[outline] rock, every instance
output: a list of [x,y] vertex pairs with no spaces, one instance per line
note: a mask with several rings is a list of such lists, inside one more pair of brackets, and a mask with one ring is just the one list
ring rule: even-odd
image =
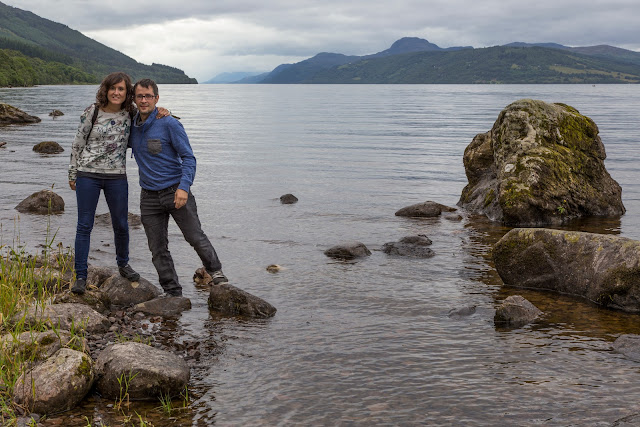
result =
[[476,307],[474,304],[473,306],[469,306],[451,309],[448,313],[448,317],[455,318],[464,317],[472,315],[476,312]]
[[32,150],[39,153],[46,154],[57,154],[63,152],[64,150],[57,142],[53,141],[44,141],[35,145]]
[[334,246],[326,250],[324,253],[328,257],[346,260],[354,259],[360,257],[370,256],[371,254],[370,250],[361,242],[348,242],[343,244]]
[[11,124],[20,124],[37,123],[41,121],[41,119],[35,116],[32,116],[26,113],[19,109],[7,104],[0,103],[0,125]]
[[5,147],[7,143],[4,141],[0,141],[0,148],[4,148]]
[[[112,222],[111,217],[109,211],[107,213],[96,215],[94,224],[102,226],[107,226],[112,227]],[[129,212],[128,213],[128,221],[129,227],[136,228],[141,226],[141,218],[139,215]]]
[[171,353],[137,342],[127,342],[108,346],[98,357],[96,363],[97,389],[103,397],[110,399],[118,399],[121,395],[120,383],[127,382],[129,397],[133,400],[156,400],[161,396],[174,396],[184,391],[190,377],[189,367],[183,359]]
[[619,353],[622,354],[629,359],[640,363],[640,335],[630,334],[625,334],[617,338],[612,345],[614,350]]
[[458,205],[474,213],[486,215],[489,219],[512,226],[536,226],[561,223],[573,218],[588,216],[620,216],[626,212],[621,199],[621,188],[604,167],[605,148],[598,134],[599,130],[595,123],[572,107],[562,104],[549,104],[542,101],[523,99],[510,104],[503,110],[489,132],[477,135],[465,150],[464,161],[468,184],[463,190]]
[[41,191],[34,193],[22,201],[16,206],[16,210],[22,213],[29,213],[45,215],[50,214],[58,214],[64,212],[65,203],[61,196],[49,190],[41,190]]
[[582,297],[601,305],[633,313],[640,313],[640,242],[617,236],[610,235],[539,228],[513,229],[500,239],[493,249],[492,254],[496,270],[506,285],[517,287],[548,290]]
[[185,297],[165,297],[161,296],[148,301],[137,304],[133,307],[133,311],[141,312],[150,315],[166,317],[176,317],[184,311],[192,308],[191,301]]
[[518,327],[523,326],[535,320],[538,316],[542,314],[542,311],[540,310],[522,296],[516,295],[506,298],[496,311],[494,318],[494,322],[497,324],[506,324],[512,327]]
[[208,301],[209,308],[213,311],[224,315],[235,316],[237,315],[258,318],[265,318],[274,316],[277,310],[269,303],[257,297],[227,283],[212,286]]
[[201,285],[207,285],[211,284],[213,280],[210,274],[208,274],[208,273],[204,267],[199,267],[194,274],[193,279],[196,284]]
[[399,210],[395,214],[396,216],[411,217],[435,217],[441,215],[442,212],[453,212],[458,209],[450,207],[431,201],[427,201],[425,202],[416,204],[405,207]]
[[72,327],[76,330],[83,330],[89,333],[102,333],[107,331],[110,326],[108,319],[88,306],[83,304],[62,303],[49,305],[42,309],[42,306],[35,304],[29,305],[24,312],[17,313],[11,320],[11,324],[15,325],[24,319],[24,324],[28,327],[33,327],[44,322],[48,327],[70,331]]
[[84,353],[66,348],[62,348],[45,361],[19,377],[14,388],[14,401],[33,412],[44,414],[53,414],[74,408],[89,393],[94,381],[94,373],[92,359]]
[[41,362],[50,357],[64,346],[67,347],[72,346],[76,348],[87,348],[87,340],[76,335],[72,336],[69,331],[50,331],[43,332],[29,331],[23,332],[15,336],[8,334],[4,335],[0,340],[0,346],[7,354],[20,355],[21,359],[26,360],[33,364]]
[[298,198],[292,194],[285,194],[280,197],[280,200],[282,204],[293,204],[297,202],[298,202]]
[[54,304],[68,303],[79,304],[84,304],[90,307],[98,313],[105,315],[110,311],[111,303],[108,296],[103,292],[97,289],[90,289],[88,288],[86,292],[80,295],[70,292],[56,294],[54,298]]
[[109,298],[112,304],[122,306],[136,304],[151,300],[159,296],[161,293],[158,288],[142,277],[137,282],[131,282],[118,274],[114,274],[104,282],[101,289]]
[[436,253],[426,246],[432,245],[432,241],[425,235],[415,235],[413,236],[408,236],[404,237],[398,242],[393,242],[385,243],[382,247],[382,252],[392,255],[396,255],[413,257],[426,258],[433,257]]
[[95,267],[89,264],[87,275],[87,287],[94,287],[99,288],[103,285],[106,280],[115,274],[119,274],[115,268],[107,267]]
[[59,116],[63,116],[65,114],[62,111],[55,109],[53,111],[49,113],[49,116],[55,117],[54,118]]
[[278,265],[274,264],[272,264],[268,266],[267,265],[266,270],[271,273],[276,273],[282,270],[282,267]]

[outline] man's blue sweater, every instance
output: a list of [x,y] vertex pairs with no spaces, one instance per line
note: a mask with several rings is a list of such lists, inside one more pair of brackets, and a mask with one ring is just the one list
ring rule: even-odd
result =
[[189,192],[195,176],[196,168],[196,159],[190,146],[188,138],[182,124],[174,118],[169,116],[156,120],[157,108],[149,116],[144,123],[138,125],[139,113],[134,118],[131,129],[130,142],[139,170],[139,179],[140,185],[143,189],[155,191],[164,189],[179,183],[179,189]]

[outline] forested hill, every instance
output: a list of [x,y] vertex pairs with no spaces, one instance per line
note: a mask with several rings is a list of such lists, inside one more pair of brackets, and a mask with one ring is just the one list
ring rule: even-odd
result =
[[366,59],[318,71],[303,83],[419,83],[427,84],[448,83],[470,84],[478,83],[640,83],[640,66],[635,63],[582,54],[560,49],[541,47],[514,47],[498,46],[487,48],[458,50],[445,52],[437,51],[410,53],[379,58]]
[[198,83],[195,79],[188,77],[183,71],[176,68],[158,64],[145,65],[66,26],[40,17],[30,12],[9,6],[0,2],[0,86],[27,86],[37,84],[59,84],[98,83],[107,74],[114,71],[123,71],[129,74],[134,80],[145,77],[151,78],[160,83]]

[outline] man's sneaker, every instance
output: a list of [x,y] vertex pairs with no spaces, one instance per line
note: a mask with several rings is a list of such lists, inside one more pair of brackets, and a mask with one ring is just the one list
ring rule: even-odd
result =
[[123,267],[119,267],[119,272],[121,276],[132,282],[138,281],[140,277],[139,273],[133,270],[133,269],[128,263],[127,265]]
[[228,283],[228,279],[227,278],[223,273],[223,272],[219,270],[211,273],[210,274],[214,285],[217,285],[221,283]]
[[85,293],[86,287],[86,278],[77,278],[75,283],[71,289],[72,292],[80,295]]

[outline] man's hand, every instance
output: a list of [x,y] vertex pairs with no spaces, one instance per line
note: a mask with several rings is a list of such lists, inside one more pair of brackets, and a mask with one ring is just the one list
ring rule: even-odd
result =
[[76,189],[76,182],[74,181],[69,181],[69,185],[72,190],[75,191]]
[[179,209],[185,205],[186,205],[188,197],[188,193],[185,191],[181,189],[177,189],[175,193],[174,199],[175,209]]

